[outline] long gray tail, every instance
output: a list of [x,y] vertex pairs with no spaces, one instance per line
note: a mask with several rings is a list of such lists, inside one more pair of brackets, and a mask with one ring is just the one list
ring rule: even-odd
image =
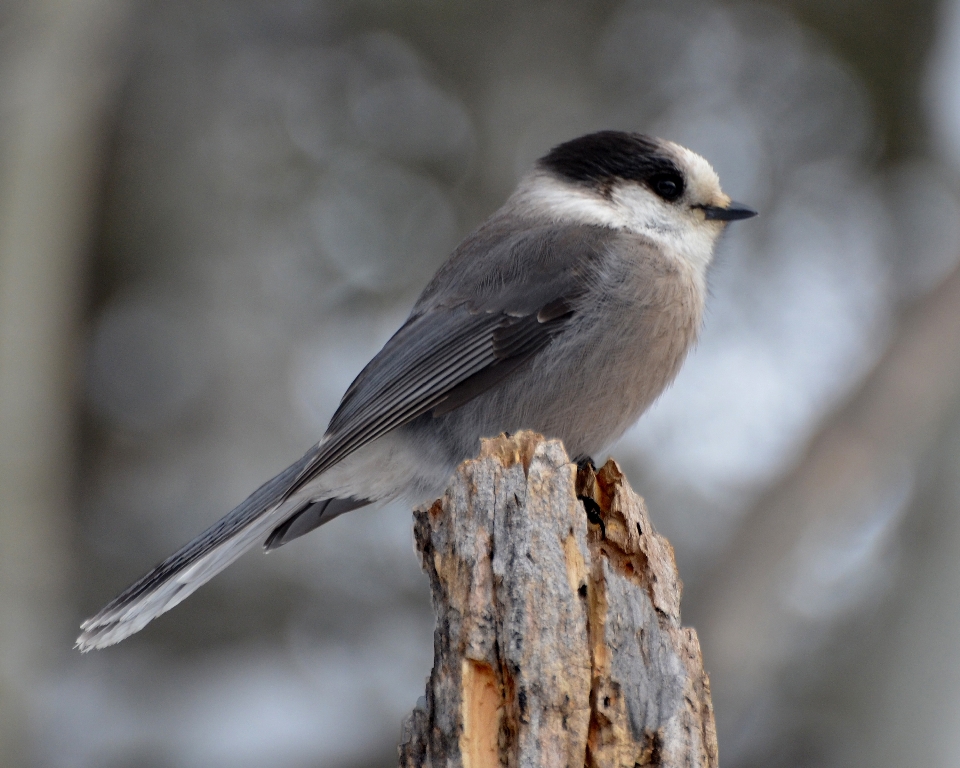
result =
[[[297,519],[299,510],[286,508],[283,499],[315,452],[309,451],[304,457],[261,486],[236,508],[129,587],[104,607],[99,613],[83,622],[76,646],[83,652],[112,645],[140,630],[156,617],[175,606],[254,545],[265,542],[270,536],[272,546],[278,546],[292,538],[287,518]],[[315,527],[330,518],[325,516],[313,522]],[[277,535],[270,535],[279,525],[284,530]]]

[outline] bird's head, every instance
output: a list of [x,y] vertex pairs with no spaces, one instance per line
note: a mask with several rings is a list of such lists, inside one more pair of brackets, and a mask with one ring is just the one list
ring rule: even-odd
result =
[[522,181],[515,196],[515,202],[527,215],[546,216],[559,223],[603,225],[645,236],[705,269],[716,241],[728,222],[757,215],[755,211],[730,199],[722,190],[717,174],[703,157],[675,143],[635,133],[604,131],[580,137],[556,146],[538,161],[533,172]]

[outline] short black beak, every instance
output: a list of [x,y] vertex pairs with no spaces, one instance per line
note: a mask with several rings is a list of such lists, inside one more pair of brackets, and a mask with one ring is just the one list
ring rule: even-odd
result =
[[726,208],[715,206],[705,205],[699,206],[705,212],[705,218],[709,220],[730,221],[746,219],[756,216],[758,212],[740,203],[732,202]]

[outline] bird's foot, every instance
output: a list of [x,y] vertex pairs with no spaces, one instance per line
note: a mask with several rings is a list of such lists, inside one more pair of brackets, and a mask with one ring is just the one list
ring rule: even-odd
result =
[[585,455],[581,455],[575,459],[575,463],[576,463],[580,472],[584,471],[588,467],[596,473],[596,466],[592,457]]

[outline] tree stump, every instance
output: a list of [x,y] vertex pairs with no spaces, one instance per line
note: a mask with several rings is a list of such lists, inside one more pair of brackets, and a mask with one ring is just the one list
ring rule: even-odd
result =
[[634,493],[612,459],[598,471],[570,463],[561,442],[526,432],[484,441],[480,456],[461,465],[443,499],[415,511],[415,541],[431,585],[437,621],[434,664],[424,697],[405,722],[399,762],[403,768],[526,766],[560,767],[718,766],[717,745],[708,676],[704,673],[696,632],[680,625],[680,584],[671,545],[651,528],[643,500]]

